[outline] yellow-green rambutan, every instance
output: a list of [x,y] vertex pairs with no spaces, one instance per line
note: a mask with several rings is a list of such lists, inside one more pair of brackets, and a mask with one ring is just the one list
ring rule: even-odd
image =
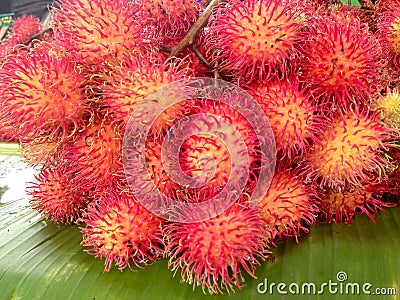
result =
[[392,89],[388,89],[385,95],[380,95],[377,100],[373,105],[373,108],[379,112],[380,119],[390,126],[400,129],[400,94],[397,88]]

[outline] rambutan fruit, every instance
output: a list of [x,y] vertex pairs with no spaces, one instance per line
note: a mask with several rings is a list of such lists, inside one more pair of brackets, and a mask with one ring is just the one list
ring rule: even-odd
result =
[[[103,88],[102,104],[105,110],[113,119],[124,127],[128,122],[133,112],[137,107],[138,103],[142,101],[147,96],[167,84],[188,77],[188,69],[181,68],[178,61],[174,62],[169,65],[168,70],[166,70],[162,60],[158,58],[144,58],[140,60],[132,56],[126,56],[121,66],[115,66],[110,74],[104,76],[107,83]],[[158,133],[163,129],[168,129],[175,121],[191,111],[191,105],[186,102],[181,102],[174,105],[163,110],[153,125],[153,132]],[[164,106],[163,103],[154,104],[154,110]],[[160,98],[159,101],[164,100]]]
[[377,13],[379,21],[378,24],[378,36],[384,52],[387,57],[389,62],[393,63],[397,68],[400,66],[400,7],[398,1],[378,1],[377,6]]
[[65,173],[75,178],[77,188],[85,189],[95,188],[95,190],[101,190],[111,179],[113,175],[122,165],[121,157],[122,139],[118,128],[105,119],[101,120],[96,119],[87,128],[75,134],[59,148],[58,161],[63,167]]
[[51,136],[39,136],[31,141],[28,142],[20,141],[20,146],[19,150],[26,162],[32,165],[38,165],[40,164],[45,165],[49,165],[53,159],[59,147],[63,140],[58,140],[54,137],[50,135]]
[[392,164],[386,154],[387,150],[395,146],[395,139],[398,134],[396,130],[388,128],[379,119],[377,114],[366,110],[354,109],[339,115],[330,122],[327,126],[326,132],[321,136],[320,143],[317,144],[308,152],[304,167],[304,171],[308,179],[313,181],[318,180],[321,186],[342,190],[346,185],[360,186],[362,182],[379,182],[385,175],[387,167]]
[[88,193],[77,190],[74,187],[74,179],[66,175],[59,168],[44,168],[36,177],[36,182],[27,188],[28,193],[31,197],[30,202],[31,206],[42,214],[46,216],[47,219],[60,224],[70,224],[75,222],[81,215],[83,211],[87,206],[90,201],[90,197]]
[[[275,141],[266,116],[259,113],[261,109],[255,100],[244,90],[228,82],[222,80],[199,78],[192,78],[167,85],[145,99],[133,113],[124,135],[123,163],[126,176],[133,193],[146,208],[169,220],[184,222],[192,222],[196,220],[191,217],[191,213],[182,215],[180,211],[188,212],[188,206],[199,208],[195,215],[201,219],[213,217],[234,203],[242,193],[256,195],[254,199],[259,198],[268,185],[275,167]],[[146,170],[144,148],[152,122],[159,111],[152,107],[160,97],[168,104],[188,99],[194,102],[192,114],[183,117],[175,122],[163,137],[162,148],[162,163],[154,167],[163,169],[172,180],[183,188],[183,201],[177,201],[173,203],[158,191]],[[222,170],[226,164],[225,157],[231,157],[230,171]],[[209,216],[208,206],[218,207]],[[226,175],[229,174],[228,182],[220,187],[215,184],[224,183]],[[205,196],[214,194],[219,193],[214,197],[208,198]],[[203,210],[198,207],[207,208]]]
[[385,207],[392,207],[396,204],[382,201],[380,196],[373,193],[366,188],[362,187],[353,189],[340,191],[335,191],[331,189],[325,189],[321,194],[321,199],[323,199],[320,206],[322,218],[328,222],[343,223],[349,224],[356,214],[365,214],[374,221],[374,217],[373,214],[376,214]]
[[[359,21],[369,28],[368,29],[372,35],[376,32],[377,19],[374,15],[375,9],[372,1],[368,1],[362,4],[364,6],[348,5],[343,2],[340,2],[332,4],[332,2],[327,8],[329,13],[340,22],[341,22],[343,18],[346,22],[350,21],[351,22],[355,20]],[[369,7],[369,9],[366,8]]]
[[146,160],[147,169],[154,184],[160,192],[170,198],[176,199],[179,195],[182,188],[170,178],[165,169],[162,162],[162,140],[149,137],[146,142],[144,153]]
[[5,126],[0,119],[0,141],[17,141],[17,139],[13,134],[13,128]]
[[6,62],[0,67],[0,75],[2,79],[0,83],[0,101],[1,105],[0,118],[5,127],[12,129],[12,134],[17,138],[28,142],[43,134],[51,132],[54,137],[66,137],[78,127],[87,109],[84,88],[86,80],[74,63],[65,57],[56,57],[37,47],[33,49],[27,54],[8,55]]
[[284,158],[293,159],[296,154],[302,156],[317,137],[323,130],[323,117],[315,113],[320,108],[315,105],[311,93],[305,88],[301,87],[296,77],[288,80],[275,80],[267,82],[262,81],[256,82],[250,87],[249,91],[261,106],[271,125],[275,137],[277,150],[279,155]]
[[[179,161],[181,170],[191,178],[189,188],[188,197],[193,197],[194,201],[205,201],[207,197],[212,198],[224,189],[228,182],[234,182],[243,187],[247,192],[251,192],[257,183],[260,158],[260,146],[258,137],[252,125],[240,111],[226,103],[203,99],[198,101],[194,116],[199,116],[191,122],[196,123],[192,127],[199,131],[192,134],[180,145]],[[180,130],[188,132],[190,126],[182,125]],[[243,175],[248,174],[244,182]],[[174,131],[175,137],[180,135]]]
[[183,143],[181,148],[182,150],[179,157],[180,161],[180,165],[185,174],[193,178],[196,178],[196,185],[201,185],[200,190],[204,193],[206,189],[212,189],[212,192],[217,192],[225,186],[230,176],[231,166],[231,159],[229,150],[223,141],[211,134],[198,134],[190,137]]
[[213,77],[213,68],[210,63],[205,56],[205,51],[202,45],[200,40],[196,45],[194,50],[187,48],[180,53],[178,57],[182,60],[181,62],[182,68],[186,68],[186,69],[191,71],[191,76],[196,77]]
[[380,119],[390,126],[400,129],[400,94],[398,88],[391,89],[393,90],[388,89],[385,95],[381,95],[378,99],[373,105],[375,110],[379,111],[380,115]]
[[258,204],[261,210],[262,217],[267,225],[270,229],[272,234],[272,239],[275,241],[294,236],[297,240],[302,231],[308,233],[308,226],[316,222],[319,210],[318,206],[319,199],[314,187],[303,184],[304,178],[295,171],[281,167],[275,174],[273,179],[266,194]]
[[[212,198],[222,190],[231,179],[241,175],[231,174],[233,161],[247,161],[246,170],[252,168],[251,164],[256,164],[258,159],[257,138],[250,125],[244,117],[225,104],[221,103],[214,105],[209,101],[201,101],[195,111],[198,115],[192,115],[187,117],[190,121],[181,124],[177,121],[172,129],[172,141],[168,136],[163,138],[147,137],[144,153],[146,159],[147,169],[156,187],[165,195],[171,198],[187,202],[202,202]],[[198,128],[208,131],[199,133],[189,131]],[[243,133],[245,137],[243,142],[239,133]],[[248,140],[249,150],[245,147]],[[257,179],[254,173],[252,179]],[[224,122],[229,118],[231,118],[228,122]],[[248,152],[252,154],[250,159]],[[182,137],[185,133],[188,136]]]
[[201,285],[203,292],[207,291],[211,294],[221,293],[234,291],[235,287],[242,288],[244,280],[242,273],[242,269],[255,278],[254,271],[260,260],[265,260],[270,254],[267,243],[269,236],[257,208],[246,208],[240,204],[235,204],[226,211],[214,218],[196,223],[170,223],[165,226],[165,232],[167,243],[166,253],[169,257],[169,266],[175,274],[180,270],[182,281],[197,286]]
[[137,12],[134,8],[133,2],[126,0],[93,0],[89,1],[85,0],[64,0],[56,3],[52,10],[53,16],[53,28],[55,35],[55,42],[63,46],[76,57],[89,64],[99,64],[111,58],[119,57],[122,52],[127,51],[138,54],[142,52],[148,46],[144,40],[143,29],[140,25],[137,19]]
[[163,256],[164,251],[162,229],[163,221],[147,210],[131,195],[127,193],[118,194],[115,190],[109,189],[104,191],[98,199],[93,202],[89,209],[80,220],[86,224],[81,230],[83,237],[82,245],[90,248],[85,250],[88,253],[105,260],[105,271],[108,272],[114,263],[121,270],[127,267],[131,268],[131,264],[138,268],[142,268]]
[[[254,124],[244,116],[240,110],[233,106],[233,99],[232,103],[216,101],[205,99],[197,101],[196,104],[197,108],[194,113],[201,114],[207,114],[219,117],[221,118],[229,124],[239,133],[246,145],[248,149],[249,155],[255,157],[259,152],[258,148],[259,144],[258,138],[254,128]],[[233,94],[227,97],[238,97],[232,93]],[[221,130],[222,132],[225,130]]]
[[1,41],[0,48],[0,58],[3,58],[14,50],[14,47],[25,42],[34,35],[40,32],[42,28],[42,24],[38,18],[34,16],[30,15],[23,15],[16,18],[12,25],[11,29],[5,39]]
[[300,13],[296,10],[295,5],[286,1],[264,0],[260,1],[254,0],[236,1],[236,0],[220,6],[214,18],[207,29],[207,43],[210,60],[214,63],[218,61],[219,65],[218,69],[229,74],[234,74],[238,77],[243,77],[248,80],[257,79],[267,79],[285,72],[287,61],[297,53],[302,34]]
[[139,22],[145,27],[152,27],[157,34],[164,46],[169,46],[172,40],[176,40],[177,37],[182,37],[198,17],[199,16],[203,1],[189,0],[180,0],[176,1],[172,0],[151,0],[149,1],[143,0],[134,1],[134,4],[137,8]]
[[331,14],[325,13],[318,16],[308,27],[308,35],[302,48],[302,58],[299,63],[301,80],[311,85],[313,92],[320,101],[326,103],[337,102],[341,105],[363,101],[368,101],[382,88],[383,82],[382,72],[384,64],[382,57],[382,51],[378,41],[368,30],[368,26],[355,17],[350,17],[346,14]]

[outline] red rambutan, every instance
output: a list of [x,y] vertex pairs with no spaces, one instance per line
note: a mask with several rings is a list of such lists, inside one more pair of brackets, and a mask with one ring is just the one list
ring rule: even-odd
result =
[[126,0],[64,0],[57,3],[57,6],[52,8],[54,22],[53,27],[55,34],[55,42],[63,46],[77,58],[81,59],[88,64],[97,64],[106,61],[111,58],[119,57],[123,52],[127,50],[132,53],[142,53],[147,44],[144,40],[143,29],[137,20],[137,12],[134,8],[133,2]]
[[[194,116],[200,116],[192,121],[195,125],[191,127],[199,131],[189,135],[180,147],[179,159],[180,167],[184,173],[192,179],[189,184],[188,197],[192,197],[196,201],[203,201],[212,198],[224,188],[229,181],[239,183],[237,187],[239,189],[243,185],[247,192],[251,192],[257,182],[258,175],[257,171],[257,167],[260,161],[260,151],[258,137],[251,123],[235,108],[225,103],[208,100],[201,100],[197,102],[197,108]],[[181,130],[188,132],[189,127],[183,124]],[[242,176],[246,173],[248,177],[244,182]]]
[[70,224],[76,221],[81,215],[83,211],[87,206],[90,201],[88,193],[76,190],[74,187],[74,179],[65,175],[60,169],[48,168],[42,170],[36,177],[37,182],[33,183],[27,190],[31,197],[30,202],[31,206],[49,219],[56,223],[65,224]]
[[[251,126],[242,115],[224,103],[213,104],[209,101],[201,101],[195,115],[189,116],[184,121],[190,120],[190,124],[176,122],[173,127],[172,140],[167,137],[155,139],[153,135],[147,139],[144,151],[148,171],[156,187],[164,194],[169,197],[191,202],[204,201],[213,197],[223,189],[229,180],[234,180],[231,176],[237,179],[231,172],[233,161],[247,161],[246,168],[251,170],[251,164],[257,163],[257,138]],[[181,137],[182,133],[188,135],[176,141],[173,138]],[[240,132],[245,136],[241,142]],[[200,134],[189,130],[200,130]],[[246,148],[246,140],[248,143],[249,149]],[[207,130],[205,134],[200,128]],[[182,175],[190,177],[182,179]],[[254,180],[256,180],[255,174],[252,174]],[[249,159],[248,151],[252,155]]]
[[389,148],[395,146],[394,138],[398,135],[396,131],[385,126],[378,118],[377,114],[366,111],[353,111],[349,110],[343,114],[339,114],[327,127],[326,132],[320,137],[320,143],[316,144],[307,155],[305,166],[305,173],[308,179],[313,180],[318,180],[322,186],[324,186],[335,189],[342,189],[349,184],[358,186],[363,182],[379,182],[385,175],[387,167],[391,165],[387,157],[386,152]]
[[305,43],[302,49],[303,57],[300,62],[300,70],[301,80],[311,85],[316,96],[321,97],[323,102],[337,101],[341,105],[362,100],[367,101],[380,90],[382,83],[382,70],[383,66],[382,51],[377,39],[369,32],[368,26],[355,17],[349,17],[347,12],[343,13],[338,12],[334,14],[322,13],[308,27],[308,37],[304,39]]
[[182,188],[171,179],[163,166],[162,161],[162,140],[158,139],[148,138],[146,144],[144,151],[148,171],[154,184],[158,189],[161,193],[171,198],[176,198],[179,194]]
[[[138,103],[150,94],[167,84],[187,77],[188,73],[188,69],[180,68],[178,61],[170,64],[168,70],[165,70],[165,66],[160,58],[145,58],[139,61],[138,59],[132,56],[126,56],[121,66],[115,66],[110,74],[106,76],[105,80],[108,84],[103,87],[103,91],[102,104],[107,112],[117,122],[121,123],[123,127],[127,124]],[[164,110],[157,119],[153,125],[153,132],[159,133],[161,129],[167,129],[178,119],[188,113],[191,109],[191,105],[185,102],[180,102]],[[163,103],[154,104],[154,109],[163,107]],[[163,100],[163,97],[158,100]]]
[[57,57],[35,47],[27,54],[21,55],[17,54],[8,56],[7,61],[0,67],[0,75],[2,79],[0,83],[0,118],[5,127],[12,128],[14,137],[28,142],[40,135],[46,135],[50,133],[55,137],[59,136],[66,137],[78,127],[86,110],[86,103],[84,87],[86,79],[73,62],[64,57]]
[[314,141],[323,129],[323,118],[315,113],[319,108],[314,104],[312,96],[308,90],[300,87],[298,80],[293,78],[289,80],[276,80],[268,82],[256,82],[252,86],[249,91],[261,106],[271,125],[275,137],[277,150],[281,157],[287,157],[291,160],[295,154],[302,155],[308,148],[310,143]]
[[319,201],[317,193],[313,187],[307,186],[303,183],[304,178],[295,172],[286,169],[277,171],[264,198],[258,204],[261,210],[261,213],[265,222],[270,229],[274,240],[279,240],[286,237],[294,236],[297,240],[301,233],[301,231],[308,232],[307,226],[316,222],[316,218],[319,210],[318,205]]
[[62,141],[57,139],[52,136],[38,136],[38,137],[28,142],[20,141],[20,146],[19,150],[21,154],[24,158],[26,162],[32,165],[36,165],[40,164],[47,165],[52,161]]
[[79,220],[83,222],[87,225],[81,228],[83,235],[83,239],[82,243],[84,247],[90,247],[84,251],[101,258],[105,258],[105,271],[109,272],[114,262],[121,270],[134,264],[135,267],[141,268],[162,257],[164,252],[162,229],[162,220],[157,217],[147,210],[131,195],[127,193],[118,194],[115,190],[104,190],[99,199],[95,200],[83,217]]
[[214,193],[216,193],[226,185],[230,176],[231,168],[231,159],[229,150],[225,144],[217,137],[211,134],[198,134],[190,137],[182,144],[180,156],[179,155],[180,165],[185,174],[193,178],[196,178],[196,185],[200,185],[199,189],[203,195],[204,194],[212,198]]
[[122,138],[117,127],[112,125],[107,120],[97,121],[89,125],[85,130],[78,132],[60,147],[58,156],[58,160],[62,165],[66,173],[75,178],[77,187],[89,189],[95,187],[96,190],[101,190],[111,179],[114,173],[122,166],[121,157]]
[[300,28],[301,19],[295,6],[286,1],[264,0],[259,1],[253,0],[238,1],[234,0],[219,8],[215,17],[209,25],[207,32],[207,42],[209,55],[213,63],[218,61],[220,70],[239,77],[243,77],[250,80],[254,78],[261,79],[284,73],[286,68],[287,62],[298,50],[298,44],[302,35]]
[[[254,195],[253,199],[258,199],[267,188],[275,166],[275,142],[272,131],[264,114],[260,114],[261,108],[247,92],[230,83],[220,80],[197,78],[192,78],[167,85],[145,99],[133,113],[124,135],[123,164],[128,183],[138,200],[147,208],[156,214],[170,220],[185,222],[193,222],[192,214],[181,215],[180,210],[187,211],[186,203],[188,202],[202,211],[195,215],[203,219],[213,217],[234,203],[243,192]],[[158,191],[144,163],[145,156],[143,151],[151,124],[159,110],[153,107],[160,97],[168,104],[188,99],[194,102],[192,113],[178,120],[169,129],[162,140],[162,164],[154,165],[156,175],[164,172],[176,183],[182,187],[182,201],[173,203]],[[226,157],[230,157],[230,169],[225,171]],[[208,206],[219,207],[209,213]],[[229,174],[228,182],[224,185],[227,175]],[[216,192],[216,196],[207,199]]]
[[42,28],[42,24],[38,18],[34,16],[28,15],[23,15],[17,18],[16,18],[12,26],[10,31],[5,39],[1,42],[0,47],[0,58],[3,58],[14,50],[14,47],[20,44],[24,43],[35,34],[39,33]]
[[202,285],[203,293],[207,291],[211,294],[234,291],[235,286],[242,288],[244,280],[241,269],[245,270],[250,276],[255,277],[254,272],[255,268],[259,263],[259,259],[264,260],[269,254],[267,243],[269,236],[257,208],[246,208],[238,204],[234,204],[226,211],[214,218],[197,223],[167,223],[165,232],[168,243],[166,253],[169,257],[169,267],[176,273],[180,269],[182,280],[195,286]]
[[398,1],[378,1],[377,8],[378,6],[377,14],[379,19],[378,26],[378,36],[384,52],[388,59],[388,61],[393,62],[396,67],[400,67],[400,6]]
[[330,222],[349,224],[355,215],[356,214],[365,214],[374,221],[374,217],[373,214],[376,214],[385,207],[393,207],[395,203],[383,202],[378,195],[374,194],[366,189],[361,187],[356,189],[341,191],[334,191],[330,189],[325,189],[321,196],[322,199],[320,207],[321,211],[321,216],[326,220]]
[[145,27],[152,27],[153,31],[157,32],[157,38],[160,39],[164,46],[170,45],[170,43],[178,37],[182,37],[198,17],[200,13],[200,9],[202,8],[202,1],[190,0],[140,0],[138,1],[134,1],[134,5],[137,6],[138,16],[139,22]]

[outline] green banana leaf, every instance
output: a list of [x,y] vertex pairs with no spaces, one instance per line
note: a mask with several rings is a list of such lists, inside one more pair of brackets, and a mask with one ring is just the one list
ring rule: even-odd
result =
[[[174,299],[297,299],[398,299],[400,268],[400,207],[389,209],[377,216],[375,224],[365,215],[358,215],[351,225],[321,224],[312,227],[310,234],[304,234],[297,243],[293,239],[274,248],[274,260],[263,262],[256,272],[257,279],[246,276],[247,286],[233,294],[212,296],[203,294],[200,287],[194,288],[189,285],[180,283],[179,274],[174,277],[167,265],[167,260],[161,260],[144,269],[135,272],[128,270],[121,272],[115,268],[109,273],[103,273],[104,265],[102,261],[85,253],[81,245],[81,235],[77,226],[59,226],[47,221],[28,206],[26,196],[0,204],[0,300],[23,299],[35,300],[74,299],[118,300],[131,299]],[[24,170],[17,169],[9,174],[0,168],[0,177],[16,176]],[[14,194],[11,187],[4,192]],[[387,295],[377,295],[378,291]]]

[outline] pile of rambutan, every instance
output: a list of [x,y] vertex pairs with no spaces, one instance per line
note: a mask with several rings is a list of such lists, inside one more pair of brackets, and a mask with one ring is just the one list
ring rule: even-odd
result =
[[[0,45],[0,140],[19,140],[21,153],[28,163],[40,169],[35,182],[28,188],[32,207],[55,223],[79,226],[83,236],[82,244],[88,253],[104,260],[106,272],[113,268],[137,270],[163,258],[169,259],[169,268],[194,288],[200,285],[205,294],[230,293],[245,285],[243,272],[253,277],[256,267],[272,255],[270,249],[291,238],[298,240],[316,222],[350,223],[356,214],[367,214],[371,219],[383,209],[394,206],[399,192],[400,66],[400,0],[379,0],[372,7],[349,6],[332,1],[294,0],[201,0],[155,1],[105,0],[58,0],[51,9],[52,19],[49,28],[43,30],[39,21],[29,15],[16,19],[13,28]],[[216,91],[223,81],[235,87],[212,95],[193,95],[192,91],[203,87],[190,84],[200,77],[214,81]],[[154,206],[168,204],[166,212],[154,211]],[[211,210],[202,215],[194,209],[201,206]],[[237,174],[238,166],[246,166],[245,175]],[[263,146],[268,145],[271,153],[265,158]],[[267,128],[258,126],[263,117],[267,122]],[[135,133],[132,129],[141,126],[147,130]],[[265,174],[264,162],[271,169]],[[268,179],[259,184],[262,175]],[[232,101],[222,101],[227,95]]]

